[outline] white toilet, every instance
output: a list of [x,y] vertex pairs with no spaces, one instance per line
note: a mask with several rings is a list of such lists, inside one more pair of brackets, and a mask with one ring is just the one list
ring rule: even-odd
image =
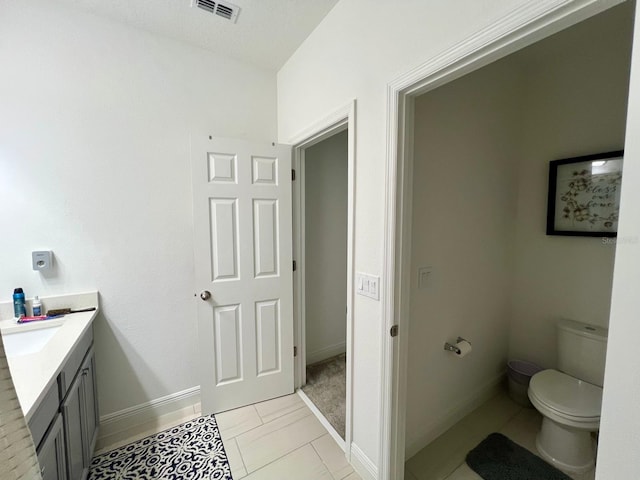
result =
[[570,473],[583,473],[594,467],[596,453],[595,442],[591,433],[599,429],[607,337],[607,329],[569,320],[561,320],[557,326],[558,370],[549,369],[541,371],[533,376],[530,383],[528,393],[531,402],[544,418],[536,443],[538,451],[543,458],[557,467]]

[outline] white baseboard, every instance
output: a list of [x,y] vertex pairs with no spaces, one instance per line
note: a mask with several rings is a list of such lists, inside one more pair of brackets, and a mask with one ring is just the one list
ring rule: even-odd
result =
[[154,424],[166,423],[193,414],[198,413],[200,400],[200,387],[197,386],[112,413],[101,416],[100,423],[99,436],[96,449],[99,450],[122,440],[133,437],[142,431],[152,428]]
[[312,352],[306,352],[306,364],[308,365],[316,363],[321,361],[341,354],[346,352],[346,342],[343,342],[336,344],[316,350]]
[[364,480],[378,480],[378,471],[377,467],[368,457],[353,441],[351,444],[351,464],[354,469],[360,476]]
[[504,384],[505,374],[502,373],[472,392],[465,396],[464,401],[454,405],[441,415],[424,429],[424,434],[410,444],[407,444],[405,448],[405,459],[408,460],[430,443],[457,423],[463,418],[499,392]]

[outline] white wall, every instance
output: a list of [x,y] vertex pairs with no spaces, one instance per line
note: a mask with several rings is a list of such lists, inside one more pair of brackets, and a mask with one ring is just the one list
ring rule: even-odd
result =
[[515,55],[515,59],[523,68],[524,88],[522,145],[520,151],[516,229],[513,311],[510,339],[510,357],[534,361],[546,367],[556,367],[556,338],[555,325],[560,317],[569,318],[601,326],[608,326],[615,246],[598,238],[549,236],[545,235],[549,161],[564,158],[623,149],[624,141],[633,14],[633,5],[629,3],[610,10],[577,25]]
[[640,10],[637,8],[635,18],[634,46],[632,60],[625,148],[625,159],[617,249],[615,263],[606,370],[596,479],[600,480],[638,478],[640,470],[640,458],[637,453],[640,449],[640,410],[637,405],[640,394],[640,362],[637,348],[631,343],[640,337],[640,323],[638,316],[640,305],[639,285],[640,279],[640,191],[637,187],[640,183],[640,88],[640,27]]
[[308,364],[317,362],[346,351],[346,316],[345,312],[347,301],[347,214],[348,134],[345,130],[305,150],[305,313],[306,359]]
[[[528,0],[461,0],[454,2],[446,0],[420,1],[404,0],[393,2],[393,9],[372,7],[371,0],[341,0],[278,73],[278,136],[281,141],[288,141],[329,114],[357,98],[355,224],[355,267],[357,271],[381,274],[383,261],[386,124],[386,87],[389,82],[524,4]],[[357,295],[354,304],[354,387],[353,442],[374,466],[378,466],[380,433],[380,371],[382,322],[380,303]]]
[[[5,226],[0,249],[0,300],[9,300],[13,287],[23,286],[28,296],[75,292],[97,288],[101,294],[102,313],[95,324],[100,414],[107,414],[198,385],[195,299],[189,143],[190,132],[205,132],[217,135],[273,140],[276,134],[275,73],[248,66],[212,53],[44,1],[0,1],[0,172],[0,216]],[[58,272],[46,277],[30,270],[30,251],[44,248],[54,250]]]
[[[415,106],[414,134],[413,211],[411,292],[407,394],[406,447],[407,459],[439,434],[443,423],[500,380],[505,368],[510,317],[513,238],[516,190],[516,167],[520,142],[521,85],[519,72],[512,64],[501,61],[417,98]],[[454,342],[459,335],[473,344],[473,353],[460,360],[442,348],[445,342]],[[418,288],[418,267],[433,267],[426,288]]]

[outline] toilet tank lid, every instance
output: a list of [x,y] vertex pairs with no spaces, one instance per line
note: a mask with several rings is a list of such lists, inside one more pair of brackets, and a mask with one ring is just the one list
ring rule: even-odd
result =
[[605,328],[593,325],[586,324],[568,319],[562,319],[558,324],[558,328],[595,340],[606,341],[608,336],[608,330]]

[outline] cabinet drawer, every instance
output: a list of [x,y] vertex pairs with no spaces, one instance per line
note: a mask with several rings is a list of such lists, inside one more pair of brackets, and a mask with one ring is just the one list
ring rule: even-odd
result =
[[29,427],[34,441],[34,445],[38,446],[41,442],[51,423],[58,411],[60,402],[60,399],[57,385],[55,384],[51,386],[32,417],[29,422]]
[[58,378],[60,393],[60,399],[64,399],[75,376],[79,369],[84,359],[86,354],[93,342],[93,327],[91,326],[78,342],[78,344],[65,364]]

